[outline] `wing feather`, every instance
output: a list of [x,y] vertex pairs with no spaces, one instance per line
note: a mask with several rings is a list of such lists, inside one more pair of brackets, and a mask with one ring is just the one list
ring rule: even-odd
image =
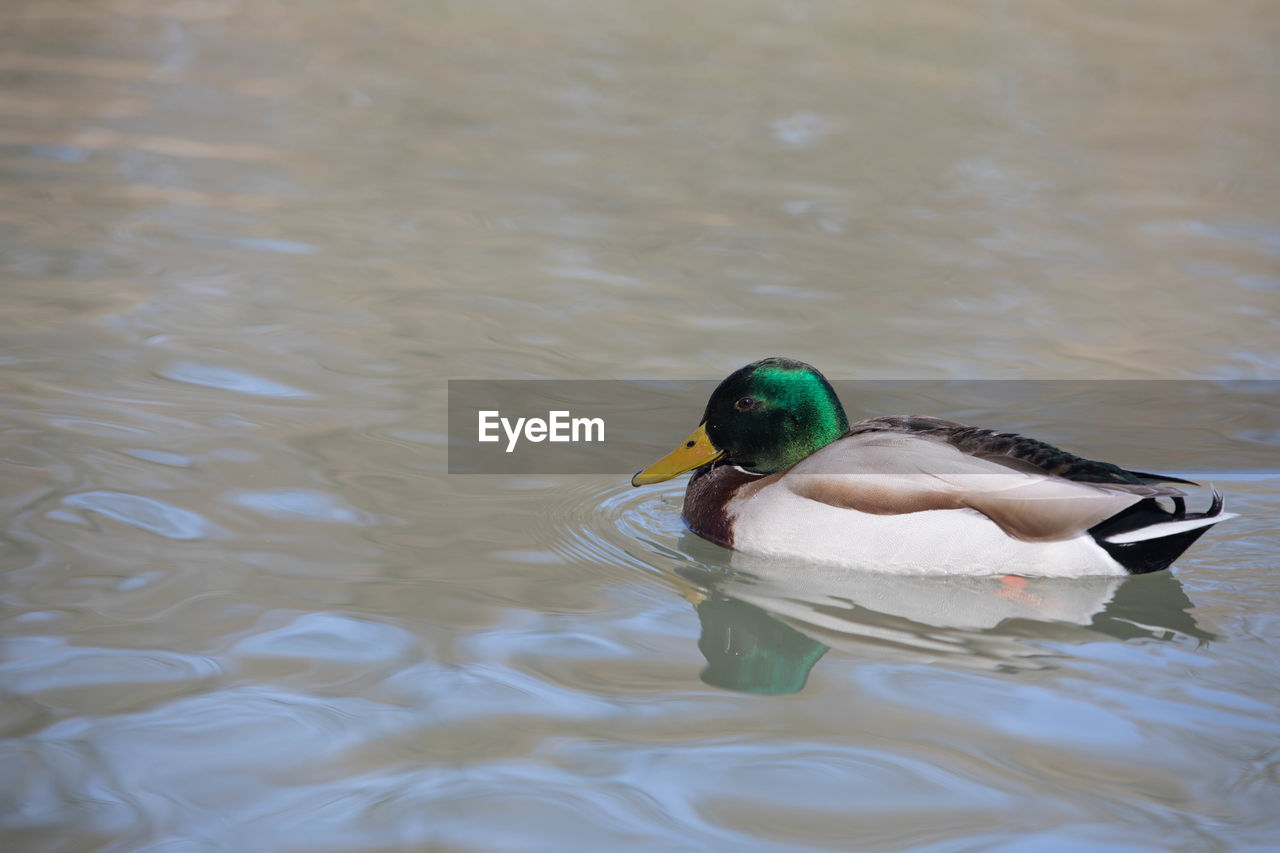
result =
[[1164,488],[1140,483],[1086,483],[1032,470],[1017,470],[989,459],[968,454],[950,443],[908,433],[872,431],[847,436],[810,456],[775,478],[799,496],[834,506],[875,514],[898,514],[935,510],[967,509],[983,513],[1012,537],[1026,541],[1053,541],[1071,538],[1147,497],[1165,494]]
[[1121,484],[1154,486],[1158,491],[1137,493],[1149,496],[1178,496],[1186,493],[1172,487],[1158,487],[1159,482],[1198,485],[1192,481],[1166,475],[1126,470],[1114,464],[1087,459],[1068,452],[1042,441],[1013,433],[995,431],[928,416],[911,415],[878,417],[857,422],[850,427],[849,435],[884,433],[907,434],[947,443],[965,454],[992,461],[1015,470],[1041,473],[1074,481],[1101,484]]

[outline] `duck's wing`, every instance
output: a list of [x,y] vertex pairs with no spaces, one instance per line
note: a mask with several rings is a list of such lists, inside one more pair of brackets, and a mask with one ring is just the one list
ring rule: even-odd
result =
[[[1049,475],[1079,482],[1105,484],[1156,485],[1162,483],[1176,483],[1198,485],[1193,481],[1166,475],[1126,470],[1114,464],[1087,459],[1070,453],[1045,442],[1017,434],[969,426],[955,422],[927,416],[911,415],[872,418],[852,424],[848,435],[861,435],[884,432],[919,436],[945,442],[965,454],[992,461],[1013,469]],[[1159,489],[1150,496],[1175,496],[1185,494],[1178,489]]]
[[1083,482],[1048,473],[1034,465],[1010,466],[999,461],[965,452],[951,442],[917,432],[867,430],[853,433],[816,452],[784,472],[762,479],[752,490],[775,482],[801,497],[837,507],[879,515],[902,514],[933,510],[974,510],[985,515],[1012,537],[1027,541],[1053,541],[1072,538],[1146,498],[1181,493],[1171,487],[1125,482]]

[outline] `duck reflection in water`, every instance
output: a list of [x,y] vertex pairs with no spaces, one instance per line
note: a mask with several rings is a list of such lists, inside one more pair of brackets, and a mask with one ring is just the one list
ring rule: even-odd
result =
[[702,627],[698,647],[708,663],[700,678],[710,685],[740,692],[773,696],[802,691],[815,664],[832,648],[862,657],[920,662],[945,660],[979,668],[1013,670],[1048,667],[1054,644],[1084,643],[1105,638],[1209,641],[1214,636],[1198,627],[1191,612],[1194,606],[1173,574],[1166,572],[1138,576],[1061,579],[1010,576],[972,577],[905,576],[841,570],[734,555],[731,567],[696,566],[680,570],[686,598],[693,604]]

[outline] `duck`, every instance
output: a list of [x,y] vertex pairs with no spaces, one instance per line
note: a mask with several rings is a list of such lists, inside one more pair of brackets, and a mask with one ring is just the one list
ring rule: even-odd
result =
[[1210,527],[1236,515],[1224,511],[1224,498],[1215,488],[1207,511],[1187,512],[1184,486],[1198,484],[1178,477],[1127,470],[1115,464],[1086,459],[1036,439],[922,415],[879,416],[851,423],[830,382],[811,364],[773,356],[748,364],[725,378],[710,396],[699,425],[684,443],[631,478],[633,487],[661,483],[691,471],[680,516],[695,535],[724,547],[758,557],[794,559],[888,573],[1070,577],[1142,574],[1166,569]]

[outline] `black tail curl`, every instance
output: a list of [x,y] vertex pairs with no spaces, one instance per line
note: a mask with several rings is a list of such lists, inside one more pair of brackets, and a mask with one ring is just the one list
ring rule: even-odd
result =
[[1186,521],[1217,518],[1223,512],[1224,497],[1214,488],[1210,507],[1206,512],[1187,513],[1184,498],[1172,497],[1173,511],[1166,509],[1153,498],[1144,499],[1089,529],[1089,533],[1104,550],[1131,574],[1142,574],[1166,569],[1209,528],[1211,524],[1161,537],[1125,543],[1109,542],[1110,537],[1172,521]]

